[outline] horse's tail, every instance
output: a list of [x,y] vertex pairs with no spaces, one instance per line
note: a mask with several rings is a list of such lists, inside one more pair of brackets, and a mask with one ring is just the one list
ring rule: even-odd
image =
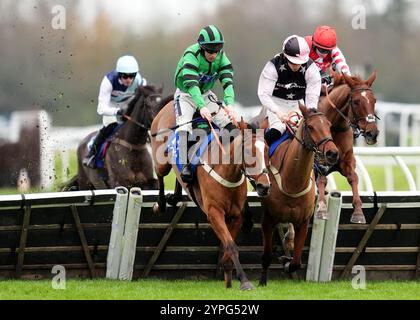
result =
[[66,182],[61,185],[60,185],[59,189],[64,192],[65,191],[75,191],[79,190],[78,175],[73,176],[70,180]]

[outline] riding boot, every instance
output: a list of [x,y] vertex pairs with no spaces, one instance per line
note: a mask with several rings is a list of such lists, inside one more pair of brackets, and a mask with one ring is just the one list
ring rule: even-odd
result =
[[279,130],[272,128],[266,132],[264,137],[268,145],[269,146],[270,146],[282,136],[282,134]]
[[90,148],[88,153],[84,159],[82,160],[82,164],[90,168],[95,169],[96,167],[96,159],[95,161],[96,154],[100,146],[106,138],[108,136],[110,129],[114,130],[115,126],[115,125],[111,124],[107,126],[103,126],[94,139],[91,148]]
[[191,147],[191,142],[194,143],[194,141],[189,141],[188,138],[190,136],[188,132],[179,132],[181,141],[186,142],[186,144],[187,150],[180,150],[180,160],[182,164],[181,173],[180,173],[182,181],[185,183],[191,183],[193,179],[193,177],[192,173],[190,169],[188,155],[189,148]]

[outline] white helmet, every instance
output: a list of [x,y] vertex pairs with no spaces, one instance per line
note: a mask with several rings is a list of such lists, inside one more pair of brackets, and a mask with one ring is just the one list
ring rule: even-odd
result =
[[292,35],[287,38],[286,39],[283,44],[283,54],[291,63],[296,64],[302,64],[306,63],[309,59],[309,55],[310,51],[309,47],[305,39],[301,37],[296,35]]
[[132,56],[130,56],[126,55],[121,57],[117,60],[116,67],[116,71],[119,73],[135,73],[139,71],[138,63],[137,63],[136,59]]

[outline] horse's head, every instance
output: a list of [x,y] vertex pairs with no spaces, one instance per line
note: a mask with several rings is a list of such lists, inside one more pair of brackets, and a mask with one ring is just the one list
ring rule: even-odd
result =
[[312,151],[317,155],[321,154],[329,166],[330,165],[334,165],[338,160],[339,152],[333,141],[330,130],[331,126],[331,123],[323,113],[316,110],[308,109],[303,105],[299,103],[299,107],[302,113],[304,120],[302,124],[302,138],[304,147]]
[[259,196],[263,197],[268,196],[271,185],[267,169],[268,163],[268,147],[264,139],[263,130],[258,130],[252,126],[244,122],[242,117],[239,125],[242,136],[242,155],[243,171],[257,192]]
[[375,107],[376,99],[372,90],[371,87],[376,77],[376,71],[374,71],[366,81],[357,76],[349,76],[345,74],[342,75],[344,80],[351,90],[351,96],[350,101],[351,111],[353,115],[353,121],[362,135],[364,136],[367,144],[371,145],[376,143],[379,132],[376,122]]
[[135,97],[131,101],[125,114],[132,117],[134,121],[140,124],[145,128],[150,128],[152,122],[154,118],[158,112],[158,106],[162,99],[163,86],[147,85],[145,86],[139,86],[136,91]]

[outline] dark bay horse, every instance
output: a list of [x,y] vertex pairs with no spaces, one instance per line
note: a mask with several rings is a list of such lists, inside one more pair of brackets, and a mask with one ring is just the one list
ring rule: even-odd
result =
[[262,220],[263,245],[264,249],[262,257],[262,272],[259,285],[265,286],[267,282],[267,272],[272,259],[273,231],[276,224],[289,222],[295,230],[294,243],[294,253],[293,258],[283,256],[280,261],[284,263],[285,271],[290,273],[300,268],[302,251],[307,234],[309,221],[315,210],[315,188],[313,168],[315,155],[323,157],[328,164],[335,164],[338,158],[338,150],[332,140],[330,129],[331,123],[322,112],[311,110],[300,104],[299,107],[303,117],[293,139],[288,139],[277,148],[270,160],[270,178],[272,185],[270,195],[262,200],[264,210]]
[[124,123],[112,139],[108,147],[104,161],[104,168],[92,169],[82,165],[82,159],[88,153],[87,146],[91,138],[98,132],[93,132],[83,139],[79,145],[77,150],[78,164],[78,175],[70,181],[65,188],[72,190],[78,188],[79,190],[90,189],[98,189],[115,188],[116,186],[135,187],[139,187],[143,189],[157,189],[158,186],[157,181],[153,174],[153,164],[152,157],[148,149],[149,137],[148,131],[153,119],[158,112],[160,103],[162,100],[162,86],[157,87],[153,85],[146,85],[138,88],[123,117],[126,121]]
[[325,195],[325,188],[327,184],[327,180],[326,176],[333,171],[338,171],[346,178],[352,189],[354,210],[351,217],[351,223],[366,223],[362,208],[362,204],[358,189],[358,177],[355,171],[356,166],[356,162],[353,150],[354,133],[356,137],[360,133],[364,136],[366,143],[370,145],[375,144],[379,133],[376,122],[375,107],[376,99],[371,88],[372,84],[376,78],[376,72],[373,72],[366,81],[358,76],[349,76],[332,72],[334,79],[334,85],[327,97],[321,97],[318,107],[319,110],[323,112],[332,124],[331,130],[333,139],[339,150],[339,161],[335,166],[327,167],[326,172],[318,175],[317,182],[319,196],[318,200],[317,217],[327,219],[327,215]]
[[224,271],[225,286],[229,289],[232,285],[232,273],[234,264],[236,270],[236,274],[240,282],[240,290],[250,290],[255,288],[248,279],[239,260],[239,253],[235,241],[240,229],[244,205],[247,198],[247,184],[245,175],[251,180],[260,196],[265,196],[269,193],[270,185],[267,167],[267,147],[262,133],[258,134],[247,130],[247,126],[242,120],[233,139],[228,139],[224,146],[227,158],[220,151],[216,139],[212,141],[201,158],[201,166],[197,167],[196,176],[192,183],[187,186],[182,180],[176,165],[171,163],[170,155],[164,152],[167,138],[159,135],[153,136],[157,133],[162,132],[175,125],[175,119],[173,102],[169,102],[160,112],[153,121],[151,128],[153,154],[155,162],[155,167],[159,182],[159,199],[157,209],[161,211],[165,209],[166,201],[164,193],[164,178],[170,171],[173,166],[177,176],[175,192],[177,198],[181,195],[182,187],[186,190],[191,199],[198,205],[205,214],[215,233],[223,245],[224,251],[221,261]]

